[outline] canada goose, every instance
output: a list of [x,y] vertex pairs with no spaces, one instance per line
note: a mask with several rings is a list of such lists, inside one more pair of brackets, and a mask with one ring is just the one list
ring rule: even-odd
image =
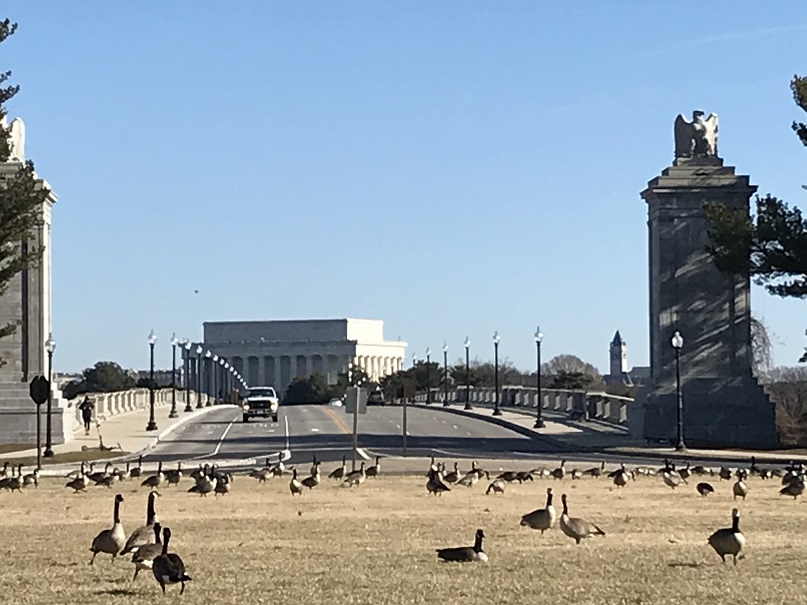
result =
[[151,571],[154,559],[162,553],[161,532],[161,524],[155,523],[153,527],[153,535],[150,543],[144,544],[138,547],[133,553],[131,561],[135,564],[135,571],[131,581],[134,582],[140,570],[150,569]]
[[155,499],[159,494],[153,491],[149,493],[147,501],[146,520],[145,525],[139,527],[132,532],[119,554],[122,556],[134,551],[140,546],[152,543],[154,539],[154,527],[158,520],[155,510]]
[[566,460],[562,460],[559,467],[551,471],[551,476],[556,480],[561,480],[565,477],[566,472],[565,468]]
[[733,486],[733,497],[735,501],[737,497],[741,497],[745,501],[748,491],[747,485],[743,479],[738,479]]
[[31,473],[23,475],[23,487],[29,487],[32,485],[38,489],[38,480],[40,472],[38,468]]
[[584,471],[583,470],[583,474],[596,478],[601,476],[605,469],[605,461],[601,461],[601,466],[597,467],[590,468]]
[[85,474],[85,468],[83,460],[80,469],[80,473],[78,477],[68,482],[65,486],[67,488],[74,489],[74,494],[79,492],[83,492],[87,488],[89,484],[89,480]]
[[479,476],[474,472],[470,472],[456,484],[468,487],[473,487],[479,480]]
[[620,487],[624,487],[627,483],[630,477],[623,463],[620,468],[616,472],[612,480],[615,486]]
[[310,475],[312,475],[315,473],[315,469],[318,469],[319,464],[316,457],[316,454],[313,455],[312,465],[310,471]]
[[189,477],[197,481],[202,477],[207,475],[209,470],[209,466],[205,464],[205,466],[201,462],[197,468],[190,472]]
[[523,516],[520,522],[520,526],[525,526],[535,530],[540,530],[542,534],[548,529],[552,527],[556,519],[556,512],[552,502],[553,497],[552,492],[552,488],[547,488],[547,495],[545,508],[535,510]]
[[564,534],[575,540],[577,544],[580,544],[581,540],[595,535],[600,535],[605,536],[605,532],[596,525],[581,518],[570,518],[568,514],[568,510],[566,494],[562,494],[561,498],[563,506],[563,511],[560,520],[560,527]]
[[482,547],[482,541],[484,537],[484,533],[482,529],[477,529],[475,536],[475,544],[471,547],[460,547],[436,549],[438,558],[447,562],[488,562],[488,557]]
[[175,469],[169,470],[164,473],[165,479],[168,486],[174,485],[178,485],[183,475],[181,461],[177,463],[177,468]]
[[375,465],[368,468],[366,472],[367,477],[377,478],[380,472],[380,456],[376,456],[375,461]]
[[126,543],[126,538],[124,530],[120,520],[120,505],[124,500],[122,494],[117,494],[114,499],[114,507],[113,526],[100,532],[93,541],[90,550],[93,554],[92,558],[89,564],[93,565],[95,558],[99,552],[102,553],[111,554],[113,562]]
[[472,461],[471,471],[469,471],[469,474],[472,473],[476,475],[479,480],[484,476],[488,476],[488,472],[477,466],[476,461]]
[[579,480],[582,476],[582,471],[576,468],[572,470],[570,474],[572,479],[575,480]]
[[193,579],[186,574],[185,566],[180,556],[174,553],[168,553],[169,542],[171,535],[170,528],[163,528],[163,541],[161,554],[154,559],[152,565],[152,572],[155,578],[160,585],[164,594],[166,583],[181,583],[180,596],[184,593],[185,587],[185,583]]
[[485,493],[488,495],[492,493],[497,494],[495,493],[503,494],[505,490],[506,483],[500,479],[496,479],[490,483]]
[[534,479],[531,473],[527,471],[519,471],[516,475],[516,479],[521,483],[528,481],[533,482]]
[[454,484],[458,482],[460,478],[460,474],[458,468],[458,462],[455,461],[454,464],[453,471],[448,473],[443,476],[443,482],[447,484]]
[[0,477],[5,477],[9,475],[9,463],[10,462],[6,461],[3,463],[3,467],[1,471],[0,469]]
[[663,482],[672,489],[674,489],[680,485],[685,482],[678,474],[672,474],[668,471],[664,471],[662,475]]
[[430,458],[430,465],[429,470],[426,475],[427,477],[431,472],[438,473],[440,472],[440,465],[435,463],[435,457],[432,455]]
[[201,496],[205,497],[210,493],[214,492],[219,480],[215,477],[202,476],[197,481],[195,485],[188,489],[188,493],[197,493]]
[[343,456],[342,461],[342,465],[331,472],[328,476],[329,479],[338,480],[343,480],[346,474],[346,456]]
[[691,473],[697,475],[701,475],[699,476],[710,474],[707,468],[702,465],[696,465],[690,469]]
[[736,566],[738,557],[744,547],[746,540],[739,528],[739,510],[735,507],[732,511],[732,528],[722,528],[714,532],[708,539],[709,544],[721,558],[724,564],[726,555],[732,555],[734,563]]
[[268,467],[263,467],[265,468],[255,469],[250,473],[249,477],[258,479],[259,483],[264,483],[271,475],[271,469]]
[[318,461],[313,468],[313,473],[308,477],[304,478],[301,482],[301,484],[309,489],[312,489],[317,486],[320,482],[321,478],[319,468],[320,464]]
[[216,478],[216,482],[214,488],[215,496],[221,495],[225,495],[230,492],[233,479],[231,473],[226,473]]
[[685,482],[687,482],[687,480],[691,475],[690,462],[686,461],[684,468],[677,471],[681,479]]
[[714,488],[710,484],[705,482],[697,483],[696,489],[701,496],[705,497],[709,494],[715,492]]
[[345,477],[344,484],[352,487],[354,485],[358,486],[364,482],[366,478],[365,466],[365,462],[363,460],[360,465],[360,470],[351,472]]
[[152,489],[156,489],[160,487],[165,480],[165,476],[162,470],[162,461],[158,461],[158,466],[157,473],[148,477],[141,482],[141,487],[148,487]]
[[142,455],[138,457],[138,462],[137,466],[128,471],[128,475],[130,479],[140,478],[142,474]]
[[12,469],[12,477],[8,481],[5,487],[11,492],[15,491],[22,492],[23,483],[22,472],[22,464],[18,464],[16,474],[13,474],[13,466]]
[[732,470],[724,466],[721,466],[719,473],[719,477],[724,480],[730,480],[732,476]]
[[792,496],[795,500],[798,496],[803,494],[805,490],[805,483],[802,481],[795,481],[786,485],[779,491],[780,495]]
[[119,480],[119,475],[113,472],[104,477],[97,482],[95,486],[105,486],[110,490],[114,484]]
[[518,477],[518,473],[514,471],[506,471],[499,474],[495,479],[506,481],[504,482],[511,483],[516,481]]
[[426,484],[426,488],[428,493],[436,495],[440,495],[444,492],[451,491],[450,487],[444,483],[439,474],[435,471],[430,471],[429,478]]
[[289,488],[292,496],[297,495],[301,495],[303,490],[302,489],[303,487],[301,482],[297,478],[297,468],[292,469],[293,475],[291,481],[290,479]]

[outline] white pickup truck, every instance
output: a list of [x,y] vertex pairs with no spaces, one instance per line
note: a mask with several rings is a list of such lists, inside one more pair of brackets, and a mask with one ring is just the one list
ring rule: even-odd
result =
[[248,422],[251,417],[260,416],[266,418],[270,416],[274,422],[278,422],[278,418],[279,400],[273,387],[263,386],[258,387],[249,387],[242,401],[243,418],[243,422]]

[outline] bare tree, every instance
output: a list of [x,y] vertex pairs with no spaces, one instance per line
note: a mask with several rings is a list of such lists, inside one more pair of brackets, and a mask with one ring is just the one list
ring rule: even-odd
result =
[[576,356],[569,354],[563,354],[557,356],[542,364],[541,369],[543,374],[552,375],[556,375],[562,372],[567,373],[581,373],[590,376],[596,381],[601,380],[601,376],[597,368]]
[[762,377],[771,370],[773,361],[772,356],[772,342],[766,325],[756,317],[752,316],[750,321],[752,364],[752,371],[755,376]]

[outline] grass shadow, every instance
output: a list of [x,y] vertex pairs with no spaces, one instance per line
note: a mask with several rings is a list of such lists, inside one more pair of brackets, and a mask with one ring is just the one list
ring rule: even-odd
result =
[[97,591],[96,594],[100,595],[119,596],[138,596],[139,592],[130,588],[111,588]]
[[700,568],[705,564],[702,562],[676,561],[673,562],[669,562],[668,566],[672,568]]

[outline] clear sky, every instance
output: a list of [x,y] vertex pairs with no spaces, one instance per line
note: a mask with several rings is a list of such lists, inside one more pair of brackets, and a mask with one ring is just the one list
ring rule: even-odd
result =
[[[501,335],[500,356],[527,370],[535,366],[533,334],[538,323],[544,333],[543,356],[572,353],[607,372],[608,344],[617,328],[628,343],[629,366],[648,363],[647,216],[639,191],[673,159],[673,118],[696,108],[720,114],[720,155],[761,189],[807,208],[807,155],[789,125],[805,116],[793,103],[788,84],[794,73],[807,74],[807,15],[802,2],[335,2],[203,1],[141,2],[9,0],[0,13],[19,23],[18,33],[1,46],[0,70],[11,69],[22,89],[8,109],[26,121],[26,153],[59,196],[53,219],[55,370],[76,372],[100,360],[115,360],[125,367],[148,367],[148,331],[158,333],[157,365],[170,368],[170,335],[200,339],[202,321],[354,317],[384,319],[386,338],[408,340],[408,360],[449,343],[451,361],[460,359],[464,337],[472,339],[472,357],[492,359],[494,330]],[[776,299],[754,288],[753,309],[775,334],[775,363],[793,366],[806,344],[804,303]]]

